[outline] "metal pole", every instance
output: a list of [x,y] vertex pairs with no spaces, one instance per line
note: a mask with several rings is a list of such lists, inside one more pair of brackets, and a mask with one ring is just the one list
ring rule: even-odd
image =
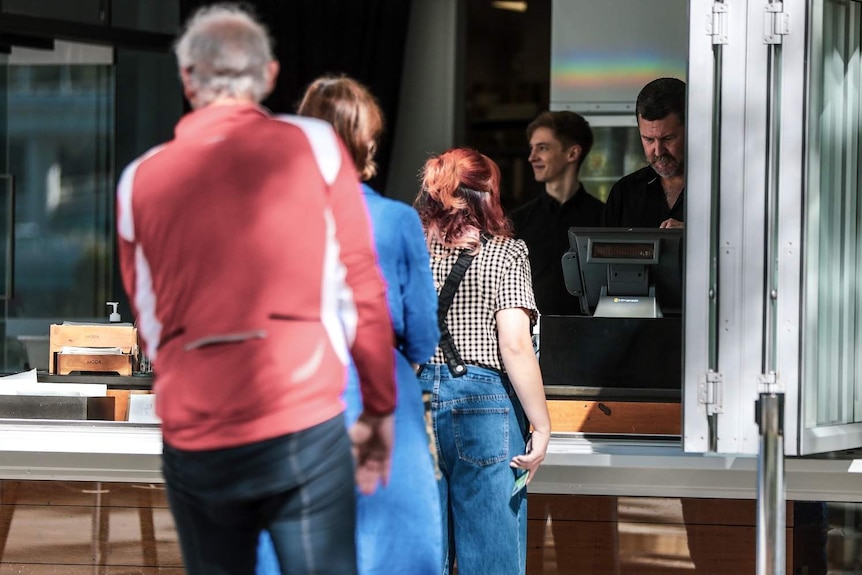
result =
[[[718,302],[720,226],[719,218],[721,211],[720,184],[721,162],[723,51],[727,41],[726,19],[727,13],[726,2],[720,1],[713,4],[713,17],[715,25],[713,29],[713,55],[714,59],[712,99],[713,103],[711,156],[710,209],[709,247],[710,251],[709,306],[709,333],[708,366],[711,371],[720,372],[718,364],[719,322]],[[711,409],[707,408],[708,448],[709,452],[718,452],[718,423],[720,404]]]
[[783,431],[784,393],[761,393],[756,404],[756,412],[761,438],[758,460],[757,511],[757,543],[756,547],[757,575],[785,575],[786,563],[786,509]]
[[767,114],[764,252],[763,346],[761,388],[756,407],[756,416],[761,438],[758,463],[757,536],[757,575],[785,575],[786,551],[786,516],[783,430],[784,416],[784,394],[780,392],[776,362],[778,338],[777,318],[778,280],[779,179],[780,167],[782,71],[782,37],[787,34],[786,18],[783,13],[783,3],[779,0],[769,0],[764,15],[766,25],[764,43],[768,46],[767,67]]

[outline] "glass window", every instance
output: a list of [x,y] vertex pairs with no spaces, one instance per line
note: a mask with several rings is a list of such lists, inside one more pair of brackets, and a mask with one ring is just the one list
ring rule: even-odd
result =
[[36,330],[39,318],[62,317],[75,318],[102,315],[109,285],[112,242],[114,98],[114,76],[110,50],[94,47],[93,58],[69,58],[73,54],[80,54],[79,45],[59,43],[53,52],[13,51],[3,67],[7,83],[5,94],[5,120],[1,126],[7,150],[6,171],[14,181],[15,199],[13,296],[7,301],[4,367],[12,372],[28,363],[21,346],[9,345],[22,335],[32,335],[34,330],[47,334],[47,325]]
[[620,123],[630,120],[631,125],[606,126],[601,124],[609,118],[599,117],[588,117],[594,136],[594,143],[581,168],[579,176],[586,189],[602,201],[606,201],[612,186],[621,178],[647,165],[634,115],[631,113],[630,117],[612,118]]
[[[114,194],[119,170],[147,149],[171,137],[171,129],[182,112],[182,99],[173,58],[167,53],[145,52],[57,41],[54,50],[14,49],[0,64],[0,162],[5,163],[0,173],[0,194],[8,181],[14,184],[14,234],[10,271],[0,281],[13,286],[12,296],[7,298],[0,323],[5,329],[5,337],[0,338],[0,355],[5,373],[31,368],[48,369],[48,326],[67,320],[107,319],[107,301],[120,301],[124,320],[130,318],[115,263]],[[0,196],[0,223],[9,222],[6,197]],[[8,236],[0,225],[0,241]]]
[[857,162],[860,150],[860,80],[862,73],[860,58],[860,4],[845,0],[828,0],[823,3],[822,34],[823,46],[822,55],[814,56],[811,84],[811,112],[807,241],[805,376],[808,383],[805,398],[805,428],[862,421],[858,406],[862,343],[862,284],[862,229],[859,225],[862,206],[858,199],[860,191]]

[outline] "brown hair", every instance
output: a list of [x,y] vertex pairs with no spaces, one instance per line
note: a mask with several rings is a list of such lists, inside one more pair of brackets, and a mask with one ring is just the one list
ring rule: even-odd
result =
[[414,203],[422,221],[429,241],[436,239],[447,247],[477,249],[481,243],[481,235],[489,235],[495,237],[512,237],[511,226],[502,209],[499,192],[500,168],[488,157],[470,148],[453,148],[427,161],[422,172],[422,188]]
[[582,148],[579,165],[583,165],[584,160],[589,153],[594,143],[594,135],[588,122],[582,115],[569,111],[547,111],[542,113],[529,124],[526,130],[527,139],[532,138],[533,134],[538,128],[543,127],[550,129],[553,133],[555,138],[566,148],[579,144]]
[[365,86],[348,76],[324,76],[315,80],[308,86],[298,109],[298,114],[325,120],[331,123],[349,151],[360,175],[360,179],[364,181],[371,179],[377,173],[377,166],[373,159],[376,149],[377,141],[383,131],[384,123],[383,114],[375,98]]

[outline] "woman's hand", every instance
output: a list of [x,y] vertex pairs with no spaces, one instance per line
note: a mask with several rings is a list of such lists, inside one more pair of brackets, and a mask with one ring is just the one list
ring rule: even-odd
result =
[[526,446],[525,454],[514,456],[510,462],[510,468],[526,469],[530,472],[527,480],[528,485],[533,479],[537,470],[544,460],[547,452],[550,438],[550,433],[545,431],[534,430]]
[[530,470],[530,475],[526,481],[531,481],[545,457],[550,439],[551,423],[544,391],[543,382],[537,359],[532,345],[530,315],[529,311],[521,308],[500,309],[496,314],[499,350],[507,373],[528,419],[533,427],[532,437],[527,443],[525,454],[514,456],[510,462],[510,467]]

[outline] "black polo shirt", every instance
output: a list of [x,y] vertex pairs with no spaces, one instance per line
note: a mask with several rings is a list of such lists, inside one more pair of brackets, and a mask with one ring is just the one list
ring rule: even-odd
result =
[[510,216],[515,228],[516,237],[525,241],[528,248],[536,303],[541,314],[558,315],[581,315],[578,299],[569,294],[564,283],[561,260],[564,253],[569,250],[568,229],[574,226],[584,227],[601,225],[603,203],[590,194],[581,186],[574,196],[562,205],[544,191],[535,199],[513,211]]
[[672,209],[668,208],[666,198],[659,177],[649,165],[620,179],[611,189],[605,206],[604,225],[611,227],[630,227],[656,228],[669,217],[684,222],[684,189]]

